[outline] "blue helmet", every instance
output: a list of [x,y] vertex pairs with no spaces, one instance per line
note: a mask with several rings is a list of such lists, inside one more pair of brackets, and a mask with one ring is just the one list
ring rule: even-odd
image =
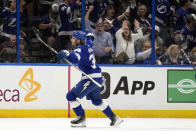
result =
[[85,41],[86,37],[86,33],[82,31],[78,30],[77,30],[73,32],[72,36],[76,38],[78,40],[80,40]]

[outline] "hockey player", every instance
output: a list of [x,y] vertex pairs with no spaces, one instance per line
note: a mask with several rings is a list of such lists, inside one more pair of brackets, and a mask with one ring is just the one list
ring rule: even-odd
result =
[[[77,117],[76,119],[71,121],[71,125],[74,126],[80,126],[85,127],[86,125],[86,119],[84,110],[82,106],[78,100],[78,98],[80,99],[86,96],[87,100],[91,100],[93,105],[98,106],[102,111],[111,121],[110,125],[112,126],[120,124],[122,121],[118,116],[114,114],[110,107],[106,102],[102,100],[100,92],[100,87],[99,87],[86,76],[82,74],[82,80],[74,87],[73,87],[71,91],[67,93],[66,97],[67,99],[70,103]],[[86,73],[88,75],[101,85],[102,85],[103,80],[102,82],[101,68],[97,65],[96,66],[96,61],[94,55],[94,50],[93,43],[94,35],[91,33],[85,34],[85,32],[80,31],[76,31],[73,33],[73,37],[71,41],[77,45],[75,49],[70,53],[66,50],[62,50],[57,54],[57,58],[61,61],[61,60],[66,59],[75,64],[79,67],[79,69]]]

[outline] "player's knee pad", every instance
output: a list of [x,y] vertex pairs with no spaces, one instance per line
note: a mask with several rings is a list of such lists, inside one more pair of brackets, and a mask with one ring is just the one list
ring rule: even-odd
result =
[[75,108],[81,105],[80,103],[77,99],[74,101],[70,101],[71,108]]
[[70,92],[68,93],[67,93],[66,97],[69,102],[70,102],[71,108],[75,108],[79,106],[80,106],[80,102],[78,101],[73,93],[74,92]]
[[102,100],[100,99],[96,99],[98,100],[92,100],[93,105],[98,106],[102,103]]
[[75,94],[74,96],[73,91],[72,93],[71,91],[67,93],[66,97],[68,101],[75,101],[76,99]]
[[99,105],[98,106],[99,109],[103,111],[104,110],[108,107],[108,103],[104,100],[101,101],[103,102]]

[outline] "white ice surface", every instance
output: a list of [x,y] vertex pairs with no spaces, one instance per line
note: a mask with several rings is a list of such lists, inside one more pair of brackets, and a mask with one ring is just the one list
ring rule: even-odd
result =
[[0,131],[196,131],[196,119],[166,119],[160,118],[162,119],[156,118],[123,118],[124,122],[120,125],[117,127],[111,127],[109,126],[110,120],[105,118],[87,118],[87,127],[85,128],[74,128],[70,127],[70,120],[74,119],[72,118],[21,118],[0,118]]

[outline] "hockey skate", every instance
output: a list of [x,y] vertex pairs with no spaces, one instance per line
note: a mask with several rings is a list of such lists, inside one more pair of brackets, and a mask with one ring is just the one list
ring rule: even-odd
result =
[[120,117],[114,114],[112,115],[114,116],[108,118],[111,120],[110,126],[116,126],[122,123],[123,121],[124,120],[120,119]]
[[86,127],[86,117],[83,115],[79,116],[77,116],[77,118],[71,121],[71,127]]

